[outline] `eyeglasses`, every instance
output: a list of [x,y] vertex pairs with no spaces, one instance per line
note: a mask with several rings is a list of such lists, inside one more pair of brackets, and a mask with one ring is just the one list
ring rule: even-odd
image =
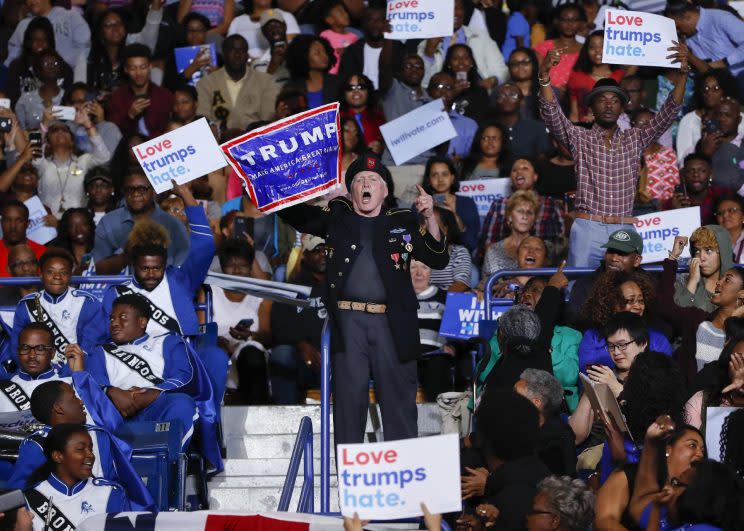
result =
[[54,347],[46,345],[39,344],[35,345],[21,344],[18,347],[18,352],[22,354],[29,354],[33,350],[36,354],[41,355],[54,349]]
[[123,23],[120,21],[113,21],[111,22],[105,23],[101,26],[106,29],[123,26]]
[[703,90],[706,92],[717,92],[721,90],[721,87],[718,85],[707,85],[703,87]]
[[9,264],[9,268],[14,269],[29,266],[37,267],[38,265],[38,261],[36,260],[26,260],[24,261],[20,261],[14,262]]
[[402,65],[402,69],[405,70],[422,70],[424,69],[423,65],[417,62],[410,62]]
[[730,207],[732,208],[720,209],[714,214],[718,217],[725,216],[723,215],[730,214],[734,214],[740,211],[741,209],[737,207]]
[[453,86],[449,84],[444,84],[441,83],[439,84],[434,85],[435,90],[436,89],[449,90],[453,90]]
[[357,84],[350,84],[345,87],[346,92],[347,91],[366,90],[368,89],[365,85]]
[[151,190],[150,186],[144,185],[137,186],[128,186],[124,187],[123,192],[124,190],[125,195],[131,195],[138,194],[145,195]]
[[625,305],[629,306],[632,305],[645,305],[645,302],[643,298],[639,297],[637,298],[629,299],[625,299]]
[[621,352],[625,352],[628,346],[636,342],[635,340],[633,340],[623,343],[613,343],[607,342],[607,349],[609,353],[611,353],[616,350]]
[[520,94],[516,92],[501,92],[497,94],[496,99],[499,100],[508,98],[514,100],[518,100],[520,96]]
[[670,481],[671,486],[675,488],[682,487],[688,487],[689,485],[678,478],[676,477],[672,477]]
[[526,66],[532,64],[531,60],[527,59],[520,61],[510,61],[508,64],[509,67]]

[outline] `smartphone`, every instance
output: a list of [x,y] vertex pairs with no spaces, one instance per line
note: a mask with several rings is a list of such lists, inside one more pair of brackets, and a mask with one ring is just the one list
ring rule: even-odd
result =
[[0,98],[0,108],[12,109],[11,108],[11,103],[10,99],[6,98]]
[[42,154],[41,152],[42,146],[42,133],[38,130],[32,130],[28,132],[29,143],[31,144],[33,153],[33,158],[40,158]]
[[467,72],[459,71],[457,72],[456,73],[456,80],[459,81],[467,81],[468,77],[468,73]]
[[686,186],[683,179],[681,183],[675,186],[674,191],[675,195],[677,193],[681,194],[685,197],[687,197],[687,193]]
[[237,327],[238,327],[246,329],[251,329],[249,328],[253,325],[254,321],[253,319],[242,319],[238,322]]
[[71,106],[52,106],[52,112],[58,119],[68,121],[74,121],[76,114],[76,109]]
[[717,133],[720,129],[720,122],[717,120],[704,120],[702,128],[702,133],[707,134]]
[[433,199],[435,204],[438,205],[445,205],[446,203],[446,194],[442,193],[438,193],[433,195]]
[[244,234],[247,234],[252,237],[253,235],[253,224],[254,220],[252,218],[242,217],[236,217],[233,221],[232,233],[232,237],[237,238],[244,238]]
[[12,127],[12,119],[9,117],[0,117],[0,132],[2,132],[7,133],[11,131]]

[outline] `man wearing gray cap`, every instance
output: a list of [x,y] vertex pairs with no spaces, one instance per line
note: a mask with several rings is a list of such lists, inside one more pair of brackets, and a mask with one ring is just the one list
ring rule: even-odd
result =
[[351,199],[340,197],[332,199],[326,208],[304,205],[293,206],[279,212],[280,216],[299,231],[325,237],[327,260],[325,301],[332,323],[332,351],[334,430],[336,444],[363,442],[367,416],[369,379],[374,379],[377,400],[380,405],[385,441],[417,437],[417,411],[416,407],[417,373],[416,361],[420,353],[416,298],[409,271],[411,260],[416,259],[436,269],[443,269],[448,263],[447,243],[434,217],[432,197],[420,187],[415,206],[423,220],[423,224],[410,209],[384,208],[384,201],[389,192],[390,173],[375,156],[361,156],[350,165],[345,176]]
[[540,67],[538,78],[540,86],[540,113],[551,134],[571,151],[575,165],[577,185],[575,220],[571,228],[568,263],[572,267],[597,267],[602,256],[600,246],[612,232],[622,228],[631,229],[634,221],[632,211],[640,170],[640,163],[643,152],[669,128],[681,108],[688,72],[688,48],[683,44],[676,44],[668,50],[672,53],[667,57],[682,65],[675,79],[675,87],[666,101],[647,126],[620,131],[617,121],[629,99],[627,94],[612,78],[600,79],[584,99],[584,104],[591,108],[595,121],[594,126],[589,130],[574,125],[565,117],[551,87],[550,70],[562,60],[563,48],[549,51]]

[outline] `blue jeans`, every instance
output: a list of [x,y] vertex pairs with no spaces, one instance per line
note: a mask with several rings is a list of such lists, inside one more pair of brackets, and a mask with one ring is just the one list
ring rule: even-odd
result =
[[600,222],[576,218],[573,223],[570,234],[568,260],[567,267],[584,267],[593,269],[598,267],[605,254],[605,249],[601,247],[608,241],[610,234],[619,229],[635,230],[634,225],[624,224],[604,224]]

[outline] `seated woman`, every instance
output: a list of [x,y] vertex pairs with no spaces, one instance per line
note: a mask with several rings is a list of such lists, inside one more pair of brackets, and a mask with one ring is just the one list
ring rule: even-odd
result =
[[[628,511],[638,469],[638,464],[632,463],[620,467],[611,474],[599,490],[597,494],[596,513],[593,527],[598,531],[617,529],[619,525],[631,530],[635,525]],[[672,478],[678,478],[690,468],[692,464],[699,461],[705,457],[705,444],[704,435],[693,426],[683,425],[673,431],[663,440],[657,442],[664,446],[665,461],[660,464],[658,475],[659,483],[671,486]]]
[[731,407],[744,407],[744,353],[744,334],[740,334],[730,340],[723,350],[716,364],[718,371],[717,377],[702,390],[698,391],[690,397],[685,407],[686,420],[692,425],[703,430],[705,429],[706,413],[707,408],[724,406]]
[[[611,366],[611,358],[605,339],[599,331],[606,325],[613,315],[623,312],[629,312],[644,318],[647,308],[652,307],[654,296],[654,289],[648,276],[644,273],[616,271],[608,270],[601,274],[594,284],[589,296],[584,305],[583,313],[587,322],[593,323],[594,327],[585,332],[579,348],[579,368],[586,373],[586,365],[596,365]],[[666,337],[659,331],[648,328],[649,350],[671,355],[672,349]],[[645,318],[643,327],[647,327]]]
[[506,223],[510,229],[510,234],[505,238],[489,246],[485,254],[483,266],[483,276],[487,277],[501,269],[509,269],[517,267],[517,249],[522,241],[530,235],[535,228],[536,216],[538,208],[538,202],[534,192],[519,190],[511,195],[507,202],[506,211]]
[[470,154],[464,161],[462,173],[464,180],[471,180],[504,177],[509,170],[508,165],[509,155],[504,146],[504,139],[506,135],[502,127],[494,122],[481,125],[475,135]]
[[[52,428],[44,442],[44,453],[48,461],[36,470],[29,479],[29,488],[23,492],[29,508],[34,514],[33,527],[35,531],[47,530],[48,512],[51,508],[56,528],[73,530],[88,517],[96,514],[122,512],[132,510],[125,490],[116,483],[93,477],[92,472],[96,458],[93,449],[93,442],[85,426],[77,424],[61,424]],[[63,524],[56,525],[61,519]]]
[[680,276],[675,284],[674,302],[683,307],[695,307],[710,313],[715,310],[715,304],[712,300],[718,282],[724,273],[733,266],[733,256],[732,243],[727,230],[718,225],[706,225],[695,230],[689,238],[691,259],[689,264],[690,274]]
[[674,285],[677,269],[677,260],[686,244],[687,238],[677,236],[669,258],[663,261],[663,272],[657,286],[657,309],[659,316],[667,321],[681,337],[681,343],[674,353],[675,358],[682,369],[687,381],[691,382],[696,373],[708,362],[718,359],[724,345],[724,322],[730,317],[744,315],[744,268],[734,267],[723,269],[721,278],[715,285],[710,301],[713,305],[715,311],[709,312],[696,307],[681,307],[674,302]]
[[630,504],[630,515],[642,528],[663,531],[675,529],[720,530],[741,530],[744,519],[744,506],[741,502],[744,492],[741,482],[731,468],[721,463],[707,459],[695,461],[677,477],[673,477],[662,487],[658,477],[661,446],[660,441],[675,428],[676,422],[668,415],[661,414],[647,429]]
[[477,208],[473,199],[469,197],[455,195],[459,188],[459,182],[458,173],[454,163],[449,157],[435,156],[428,159],[425,168],[422,186],[426,192],[433,196],[437,206],[448,210],[454,214],[458,228],[462,235],[462,243],[471,253],[476,248],[480,229],[480,220]]

